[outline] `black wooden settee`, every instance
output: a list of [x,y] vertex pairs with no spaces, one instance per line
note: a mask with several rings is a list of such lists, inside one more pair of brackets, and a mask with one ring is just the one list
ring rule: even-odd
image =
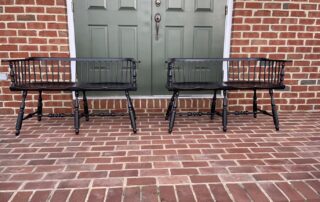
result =
[[[258,113],[260,113],[272,116],[276,131],[279,130],[279,122],[273,94],[273,89],[285,89],[284,80],[284,68],[287,61],[283,60],[276,60],[261,58],[205,58],[201,59],[181,58],[171,58],[168,62],[167,89],[174,92],[169,103],[166,115],[166,119],[169,119],[169,133],[172,133],[177,112],[179,92],[188,91],[196,92],[194,91],[213,91],[213,95],[211,107],[211,111],[208,113],[213,120],[215,114],[222,116],[222,121],[223,131],[227,131],[227,114],[252,114],[256,118]],[[253,91],[252,112],[245,111],[239,112],[228,112],[228,102],[227,91],[238,90]],[[257,103],[257,90],[268,90],[271,100],[271,104],[272,114],[266,111],[258,108]],[[221,112],[216,111],[216,100],[218,91],[222,91],[223,97],[223,107]],[[192,115],[202,114],[204,113],[188,113]],[[222,69],[227,72],[225,75],[222,70],[217,74]]]
[[[44,115],[43,108],[42,91],[67,91],[74,92],[74,107],[73,112],[70,116],[74,116],[74,121],[75,133],[78,134],[80,126],[80,118],[84,116],[87,121],[89,121],[89,116],[94,114],[89,113],[86,91],[124,91],[127,99],[128,111],[133,131],[136,134],[136,116],[132,101],[128,92],[137,90],[136,81],[136,61],[131,58],[35,58],[18,59],[14,60],[6,60],[9,64],[10,70],[11,83],[10,90],[15,91],[22,91],[22,101],[20,107],[16,124],[16,135],[19,135],[22,126],[23,120],[30,118],[36,115],[39,122]],[[37,110],[34,112],[24,116],[27,95],[29,91],[35,91],[39,93],[38,99]],[[80,113],[79,106],[79,96],[82,92],[83,100],[83,113]],[[72,71],[76,72],[79,67],[81,71],[86,73],[81,74],[81,78],[77,75],[72,79]],[[50,114],[47,116],[69,116],[64,114],[56,115]],[[108,113],[103,114],[108,115]]]

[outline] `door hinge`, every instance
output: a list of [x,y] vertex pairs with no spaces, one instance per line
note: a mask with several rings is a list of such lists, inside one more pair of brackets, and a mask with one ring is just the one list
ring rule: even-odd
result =
[[228,6],[226,4],[225,9],[225,15],[229,14],[228,13]]

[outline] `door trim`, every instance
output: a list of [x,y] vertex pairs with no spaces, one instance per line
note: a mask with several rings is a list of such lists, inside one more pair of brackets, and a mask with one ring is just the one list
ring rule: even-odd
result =
[[[69,45],[70,57],[76,57],[75,39],[75,31],[74,24],[73,7],[73,0],[68,0],[66,1],[67,7],[67,15],[68,31]],[[76,76],[76,72],[75,65],[73,62],[71,65],[71,79],[74,83]]]
[[[225,29],[224,46],[224,50],[223,57],[225,58],[229,58],[230,56],[231,37],[232,27],[232,23],[233,5],[233,0],[227,0],[227,14],[225,22]],[[227,76],[226,71],[227,73],[227,67],[225,63],[224,62],[223,71],[223,81],[227,81]]]
[[[75,31],[74,23],[73,6],[73,1],[75,0],[66,0],[67,8],[67,15],[68,33],[69,43],[70,57],[76,57]],[[223,57],[228,58],[230,55],[231,36],[232,26],[233,0],[227,0],[228,11],[226,17],[225,23],[225,27],[224,48]],[[73,64],[71,67],[71,77],[72,81],[75,81],[76,75],[75,65]],[[105,98],[113,99],[117,97],[119,96],[108,96],[97,97],[93,96],[93,97],[90,96],[91,99],[107,99]],[[137,97],[150,98],[148,99],[162,98],[167,96],[165,95],[163,95],[158,96],[135,96]],[[224,81],[227,80],[227,74],[225,73],[227,69],[225,65],[224,64],[223,71],[224,72],[223,79]],[[195,96],[190,96],[190,98],[197,98],[206,97],[209,95],[199,95]]]

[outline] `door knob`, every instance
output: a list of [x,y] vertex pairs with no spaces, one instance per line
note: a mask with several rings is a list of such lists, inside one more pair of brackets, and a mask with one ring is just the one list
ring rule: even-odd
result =
[[159,29],[160,25],[161,17],[160,13],[156,13],[154,17],[154,19],[156,23],[156,40],[158,40]]
[[155,0],[155,3],[156,7],[160,7],[161,3],[161,0]]

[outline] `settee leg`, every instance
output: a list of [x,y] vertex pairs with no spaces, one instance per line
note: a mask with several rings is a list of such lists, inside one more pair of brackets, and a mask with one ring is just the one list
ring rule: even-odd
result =
[[223,131],[226,132],[227,130],[227,120],[228,108],[227,110],[228,104],[227,94],[226,90],[223,90],[223,97],[224,95],[223,102],[223,106],[222,119]]
[[87,100],[86,93],[87,92],[83,91],[83,102],[84,112],[85,120],[88,121],[89,121],[89,115],[88,104]]
[[257,98],[256,89],[254,89],[253,100],[253,114],[254,118],[257,118],[257,109],[258,111],[257,102]]
[[170,114],[172,110],[174,99],[177,92],[175,90],[174,92],[169,103],[165,117],[165,120],[168,120]]
[[23,91],[22,96],[22,100],[19,111],[17,120],[16,125],[16,131],[15,135],[17,136],[21,133],[20,132],[21,129],[24,116],[25,103],[27,95],[27,91]]
[[42,117],[42,110],[43,106],[42,99],[42,91],[39,91],[38,102],[37,111],[37,115],[38,121],[41,121]]
[[172,106],[171,108],[169,118],[170,116],[169,124],[169,128],[168,132],[171,133],[173,129],[176,115],[176,110],[178,105],[178,101],[179,93],[178,91],[175,91],[174,96],[173,103],[172,101]]
[[216,95],[217,91],[215,90],[214,89],[214,93],[211,105],[211,120],[213,120],[215,115],[216,107]]
[[271,89],[269,89],[269,92],[271,100],[271,104],[273,119],[275,127],[276,130],[279,131],[279,121],[277,112],[275,103],[273,95],[273,90]]
[[125,91],[125,94],[127,99],[128,107],[128,111],[131,123],[131,127],[132,127],[134,133],[138,132],[137,131],[136,124],[136,118],[135,111],[133,106],[132,101],[131,99],[128,91]]
[[77,91],[75,91],[75,96],[76,100],[75,98],[74,109],[74,121],[75,133],[78,134],[79,134],[80,123],[79,116],[80,118],[79,109],[79,92]]
[[129,100],[132,108],[131,108],[133,113],[134,119],[134,120],[138,119],[136,117],[136,113],[134,107],[131,97],[129,95]]

